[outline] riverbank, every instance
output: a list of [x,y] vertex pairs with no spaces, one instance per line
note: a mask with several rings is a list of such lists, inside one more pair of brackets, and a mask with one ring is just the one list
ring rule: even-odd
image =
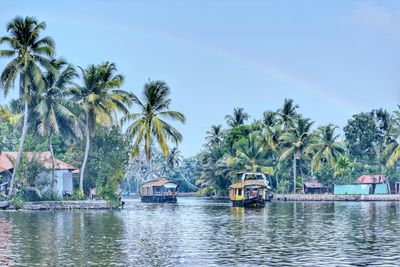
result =
[[[272,200],[273,201],[400,201],[400,194],[392,195],[388,194],[376,195],[344,195],[322,194],[274,194]],[[229,200],[229,196],[210,196],[209,199],[216,200],[225,200],[223,201]]]
[[391,195],[387,194],[377,195],[344,195],[322,194],[274,194],[273,201],[400,201],[400,195]]
[[4,201],[0,202],[0,209],[7,210],[15,210],[19,209],[26,210],[59,210],[82,209],[88,209],[97,210],[114,209],[119,207],[116,204],[108,201],[102,200],[82,200],[80,201],[44,201],[26,202],[20,205],[21,206],[16,206],[11,203]]

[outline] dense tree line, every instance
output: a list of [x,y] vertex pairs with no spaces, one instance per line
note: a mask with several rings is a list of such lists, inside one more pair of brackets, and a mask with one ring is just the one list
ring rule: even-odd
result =
[[285,99],[282,108],[275,111],[265,111],[261,118],[248,123],[250,116],[241,108],[235,108],[232,115],[226,115],[227,129],[220,125],[213,125],[207,133],[206,142],[203,149],[196,157],[198,176],[197,185],[201,188],[200,192],[204,194],[227,195],[227,189],[231,183],[238,179],[238,175],[243,172],[262,172],[267,174],[273,187],[276,192],[301,192],[303,182],[313,179],[320,181],[324,185],[331,186],[336,183],[353,183],[361,174],[384,174],[389,181],[399,181],[398,161],[400,154],[400,107],[396,112],[390,113],[381,109],[354,115],[343,129],[344,134],[340,135],[338,127],[331,124],[315,128],[315,123],[298,112],[298,106],[290,99]]

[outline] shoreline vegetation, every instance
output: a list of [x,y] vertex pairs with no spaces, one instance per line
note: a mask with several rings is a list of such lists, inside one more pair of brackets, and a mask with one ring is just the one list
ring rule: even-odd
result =
[[[82,201],[73,200],[57,201],[54,200],[50,201],[33,201],[21,203],[21,205],[16,205],[6,201],[0,201],[0,210],[7,211],[17,210],[28,211],[59,210],[114,210],[122,208],[118,204],[103,200],[80,200]],[[275,194],[271,202],[400,202],[400,195],[344,195],[322,194]],[[229,201],[229,197],[212,197],[198,196],[194,193],[187,193],[177,198],[183,198],[190,197],[201,198],[219,201]],[[138,198],[140,196],[131,196],[130,198]]]
[[[186,118],[184,114],[171,108],[171,90],[166,82],[157,80],[146,82],[138,95],[124,88],[124,75],[119,72],[115,63],[107,61],[78,68],[61,57],[56,57],[55,41],[49,36],[41,36],[47,25],[32,17],[22,17],[16,16],[6,25],[7,35],[0,38],[0,59],[7,61],[0,73],[0,89],[6,97],[13,90],[18,92],[16,98],[0,105],[0,152],[14,152],[17,156],[11,159],[13,167],[0,172],[0,199],[22,206],[26,203],[34,203],[65,200],[84,201],[94,194],[97,199],[118,203],[121,195],[137,192],[138,186],[155,178],[166,177],[180,184],[179,191],[186,193],[224,199],[228,194],[228,187],[236,181],[241,172],[261,172],[266,174],[277,200],[286,199],[329,199],[380,200],[386,198],[379,196],[346,197],[327,195],[304,196],[304,182],[315,181],[330,189],[335,184],[353,184],[360,175],[383,176],[386,182],[400,182],[400,105],[393,113],[383,109],[375,109],[353,115],[342,129],[332,124],[319,125],[300,113],[300,107],[291,99],[285,99],[282,106],[274,111],[267,108],[258,118],[253,118],[241,107],[234,108],[233,113],[225,116],[226,126],[213,124],[206,134],[206,140],[199,153],[193,157],[183,158],[178,147],[184,138],[171,122],[186,123]],[[54,164],[59,160],[65,162],[76,168],[73,175],[73,191],[57,194],[57,174]],[[45,151],[51,155],[51,167],[45,167],[34,157],[27,157],[28,152],[41,153]],[[398,197],[387,195],[387,199],[397,201]]]

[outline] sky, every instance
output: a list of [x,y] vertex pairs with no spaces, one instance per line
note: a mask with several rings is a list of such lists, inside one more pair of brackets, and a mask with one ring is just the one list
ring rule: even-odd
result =
[[[378,108],[394,111],[400,102],[400,1],[357,1],[351,0],[313,1],[279,0],[273,1],[206,0],[200,1],[118,1],[86,0],[52,1],[2,0],[0,10],[0,37],[7,34],[5,26],[15,15],[32,16],[47,23],[47,29],[42,33],[53,37],[56,42],[57,56],[63,57],[75,65],[84,67],[106,61],[116,62],[119,71],[126,77],[123,88],[139,95],[147,80],[164,80],[171,89],[171,109],[183,112],[188,119],[185,125],[173,124],[182,132],[184,139],[180,147],[183,155],[187,157],[198,153],[205,141],[206,132],[212,124],[225,124],[224,116],[232,113],[234,107],[242,107],[251,115],[251,120],[260,119],[264,111],[278,109],[286,98],[291,98],[300,106],[299,112],[315,121],[315,127],[331,123],[343,127],[353,114]],[[1,94],[0,104],[16,96],[16,91],[5,98]],[[8,59],[0,59],[0,70],[4,68]]]

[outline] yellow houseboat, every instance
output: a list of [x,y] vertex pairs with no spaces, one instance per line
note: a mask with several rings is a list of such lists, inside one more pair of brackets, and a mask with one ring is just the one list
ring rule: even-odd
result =
[[229,195],[232,202],[233,206],[244,207],[264,207],[266,202],[271,200],[273,196],[267,192],[270,188],[269,184],[264,174],[260,173],[242,173],[241,181],[233,184],[229,188]]
[[168,180],[162,177],[161,179],[150,181],[140,187],[139,193],[142,202],[166,202],[173,203],[177,202],[177,188],[180,186],[176,182]]

